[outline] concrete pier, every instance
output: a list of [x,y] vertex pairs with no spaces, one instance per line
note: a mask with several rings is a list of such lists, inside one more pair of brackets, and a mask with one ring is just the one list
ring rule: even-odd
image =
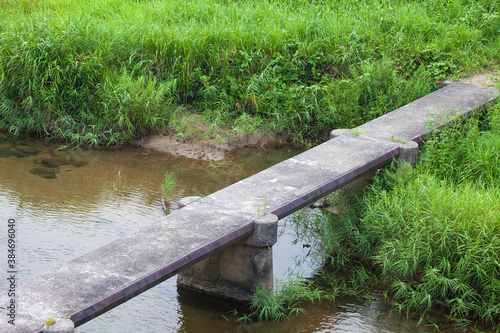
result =
[[[50,317],[63,318],[70,316],[76,327],[88,321],[186,269],[194,267],[179,278],[180,284],[193,289],[203,290],[207,292],[227,297],[247,299],[254,286],[263,285],[269,288],[272,275],[272,245],[275,240],[274,222],[310,204],[324,196],[381,167],[399,157],[411,163],[415,162],[417,145],[428,135],[429,131],[455,121],[455,116],[466,116],[486,106],[495,99],[496,90],[467,84],[453,83],[391,113],[358,127],[356,131],[336,133],[334,138],[314,148],[208,196],[194,201],[129,237],[117,240],[41,275],[19,286],[15,327],[0,319],[0,332],[42,332],[44,320]],[[0,303],[0,318],[6,318],[9,299],[3,294]],[[201,261],[215,255],[219,256],[197,266]],[[249,282],[247,274],[255,281]],[[263,217],[264,211],[269,214]]]
[[273,287],[273,265],[272,246],[277,242],[278,219],[276,215],[268,214],[257,218],[254,222],[254,232],[250,237],[219,252],[179,274],[177,282],[179,286],[215,296],[242,302],[249,302],[258,287],[271,291]]

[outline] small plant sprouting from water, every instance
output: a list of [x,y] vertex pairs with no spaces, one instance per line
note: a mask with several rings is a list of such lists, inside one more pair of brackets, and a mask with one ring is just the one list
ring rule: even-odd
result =
[[215,162],[210,161],[208,166],[207,167],[207,168],[216,169],[219,167],[224,167],[231,166],[229,165],[233,162],[231,160],[227,160],[225,159],[219,162]]
[[162,187],[162,191],[164,195],[167,200],[170,200],[173,193],[173,191],[176,186],[176,181],[174,180],[173,173],[171,172],[166,172],[164,178]]
[[[226,313],[235,318],[236,322],[246,324],[257,321],[282,321],[293,315],[298,315],[307,312],[299,306],[304,302],[311,303],[322,300],[332,301],[333,297],[318,288],[313,286],[311,283],[298,276],[285,281],[279,282],[273,291],[269,291],[264,287],[258,287],[249,305],[248,312],[235,309]],[[227,320],[227,316],[222,316]]]
[[116,178],[114,183],[113,184],[113,189],[116,191],[118,191],[117,185],[119,188],[121,185],[122,180],[121,175],[121,170],[119,170]]
[[249,314],[243,314],[236,320],[238,323],[242,323],[246,324],[251,322],[252,320]]
[[163,195],[162,200],[163,208],[166,212],[167,211],[167,207],[172,198],[174,191],[177,186],[177,184],[174,178],[174,176],[173,172],[166,172],[165,175],[162,186],[162,191]]
[[105,190],[101,193],[104,195],[106,195],[112,192],[113,191],[117,192],[121,192],[122,190],[121,188],[124,183],[121,174],[121,170],[119,170],[111,187],[111,189]]

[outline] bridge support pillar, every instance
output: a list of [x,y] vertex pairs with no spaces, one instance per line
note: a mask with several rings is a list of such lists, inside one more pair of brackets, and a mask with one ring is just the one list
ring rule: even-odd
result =
[[268,214],[256,219],[253,235],[238,243],[234,244],[188,269],[178,275],[177,284],[181,287],[215,296],[242,302],[249,302],[254,294],[257,287],[263,287],[270,291],[273,287],[273,265],[272,246],[277,242],[277,227],[278,218],[274,215]]
[[399,161],[403,161],[410,164],[410,165],[415,166],[417,162],[419,150],[419,146],[416,142],[412,141],[408,141],[403,144],[399,146]]

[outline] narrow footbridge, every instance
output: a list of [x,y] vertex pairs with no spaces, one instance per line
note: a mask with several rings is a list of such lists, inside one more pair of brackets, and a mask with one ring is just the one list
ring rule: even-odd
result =
[[[223,289],[222,295],[244,300],[257,284],[272,283],[272,246],[276,240],[276,224],[278,220],[308,205],[364,175],[388,164],[395,158],[415,162],[418,151],[418,145],[426,136],[431,128],[438,128],[456,120],[456,116],[464,116],[483,108],[493,102],[498,93],[496,89],[461,83],[453,83],[403,107],[352,130],[336,130],[332,132],[332,139],[301,154],[210,195],[196,200],[127,238],[119,239],[18,286],[15,326],[8,324],[9,300],[3,290],[0,305],[0,332],[42,332],[43,321],[49,317],[62,318],[69,316],[77,327],[180,272],[184,272],[179,279],[181,285],[214,293]],[[203,273],[212,274],[211,282],[202,282],[192,277]]]

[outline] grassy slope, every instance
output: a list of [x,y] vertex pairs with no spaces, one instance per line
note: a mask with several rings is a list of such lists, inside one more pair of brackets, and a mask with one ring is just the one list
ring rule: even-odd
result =
[[437,87],[436,83],[450,76],[479,71],[495,64],[500,53],[500,5],[494,0],[470,1],[290,1],[234,1],[212,0],[175,1],[57,0],[13,0],[0,2],[0,128],[19,134],[26,133],[59,138],[82,144],[119,144],[154,131],[162,130],[173,118],[175,107],[181,103],[191,105],[214,125],[225,123],[248,130],[258,128],[289,132],[292,139],[299,143],[319,140],[333,128],[352,127],[392,110],[430,92]]

